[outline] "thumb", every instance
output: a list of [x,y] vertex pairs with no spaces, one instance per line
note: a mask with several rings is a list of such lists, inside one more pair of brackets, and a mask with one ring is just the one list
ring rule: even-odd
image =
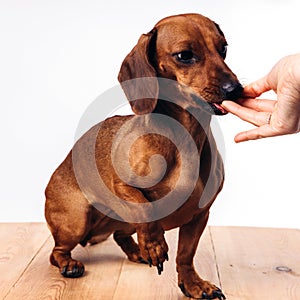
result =
[[243,96],[247,98],[255,98],[259,96],[263,93],[268,91],[272,89],[272,88],[268,80],[268,76],[264,76],[264,77],[244,87],[244,89]]

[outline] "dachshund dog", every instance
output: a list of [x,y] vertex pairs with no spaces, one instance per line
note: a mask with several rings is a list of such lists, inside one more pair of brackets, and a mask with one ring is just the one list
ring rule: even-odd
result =
[[[76,143],[66,158],[53,174],[46,189],[45,217],[56,243],[50,258],[51,263],[59,268],[61,274],[66,277],[80,277],[84,271],[84,265],[71,257],[71,251],[76,246],[96,243],[113,234],[114,239],[131,261],[156,266],[159,274],[163,271],[163,263],[168,260],[168,246],[164,237],[164,231],[179,227],[179,238],[176,262],[179,287],[186,296],[198,299],[225,299],[222,291],[213,284],[200,278],[193,267],[193,260],[199,240],[208,220],[210,207],[222,188],[224,175],[222,160],[212,135],[210,124],[212,114],[222,115],[226,113],[220,104],[224,99],[237,100],[242,94],[243,89],[237,78],[224,62],[227,45],[224,35],[219,26],[208,18],[198,14],[183,14],[165,18],[158,22],[150,32],[141,36],[137,44],[123,61],[118,78],[134,113],[129,116],[115,116],[107,119],[88,130]],[[133,233],[137,234],[137,244],[132,237]]]

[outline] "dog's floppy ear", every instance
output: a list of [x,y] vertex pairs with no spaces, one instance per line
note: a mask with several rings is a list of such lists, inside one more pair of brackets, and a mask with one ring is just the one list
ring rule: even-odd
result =
[[[141,35],[136,46],[132,50],[126,57],[123,62],[118,77],[119,81],[127,98],[129,101],[133,111],[136,114],[144,114],[151,113],[156,107],[158,95],[158,82],[156,78],[156,71],[152,64],[152,61],[155,55],[155,46],[157,31],[158,30],[154,29],[147,34]],[[142,78],[141,81],[137,79]],[[149,80],[146,78],[151,77]],[[142,95],[147,95],[146,97]]]
[[214,22],[215,27],[216,25],[217,30],[221,36],[225,37],[224,33],[223,32],[218,24]]

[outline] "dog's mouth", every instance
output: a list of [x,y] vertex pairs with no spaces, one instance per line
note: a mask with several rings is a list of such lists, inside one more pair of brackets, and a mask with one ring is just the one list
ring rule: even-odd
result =
[[216,102],[214,102],[208,101],[203,98],[198,96],[199,95],[192,94],[192,97],[197,104],[198,105],[205,111],[210,114],[214,115],[218,115],[220,116],[225,115],[228,113],[221,105],[221,104],[223,100]]
[[220,116],[225,115],[229,112],[224,108],[222,107],[222,103],[224,99],[235,101],[242,96],[243,91],[243,87],[240,83],[237,83],[233,84],[228,85],[230,86],[225,86],[219,91],[214,92],[214,91],[210,89],[206,89],[200,93],[198,92],[199,97],[197,98],[201,101],[196,102],[201,105],[200,102],[206,102],[203,106],[205,110],[212,114],[218,115]]
[[206,102],[209,104],[213,111],[215,115],[226,115],[228,113],[221,105],[222,102],[214,103],[210,102]]

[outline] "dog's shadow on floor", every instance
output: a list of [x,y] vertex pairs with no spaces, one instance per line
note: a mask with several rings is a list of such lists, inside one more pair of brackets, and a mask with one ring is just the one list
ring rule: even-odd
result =
[[116,243],[114,242],[112,238],[108,238],[108,239],[100,243],[92,245],[88,245],[84,247],[78,245],[74,250],[72,256],[76,259],[87,265],[100,264],[106,264],[110,265],[113,263],[122,264],[124,260],[128,260],[126,256]]

